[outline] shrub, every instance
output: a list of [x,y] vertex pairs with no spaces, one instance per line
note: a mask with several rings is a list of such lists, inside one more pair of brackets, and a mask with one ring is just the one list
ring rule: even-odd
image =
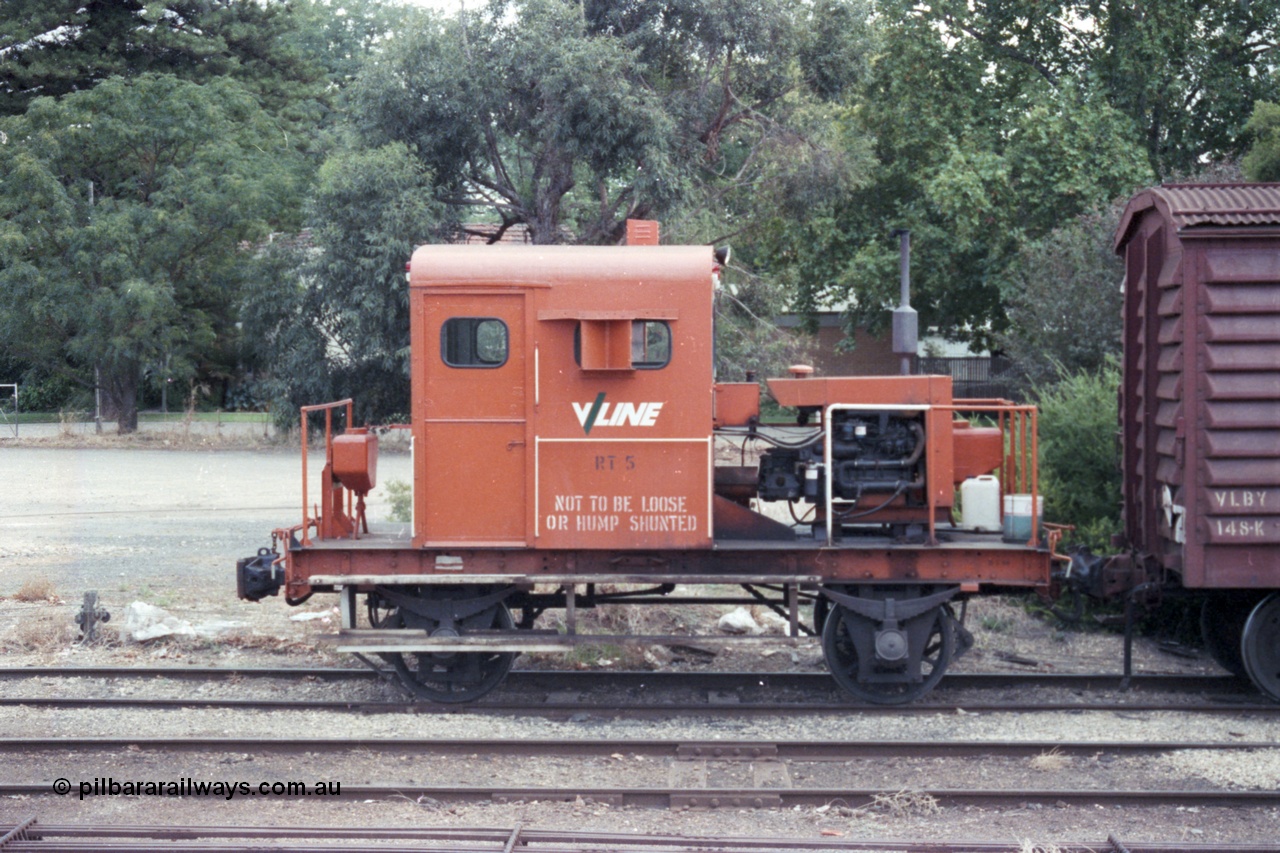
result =
[[1074,525],[1077,529],[1072,541],[1103,553],[1108,549],[1111,535],[1120,531],[1121,479],[1118,440],[1118,394],[1120,371],[1118,363],[1112,358],[1101,368],[1092,372],[1060,372],[1057,382],[1034,389],[1039,407],[1039,437],[1041,489],[1046,501],[1046,516],[1056,522]]
[[385,487],[390,505],[389,521],[406,523],[412,521],[412,488],[410,484],[399,480],[391,480],[386,483]]
[[42,577],[28,578],[12,597],[17,601],[29,603],[44,601],[54,602],[59,601],[51,581]]

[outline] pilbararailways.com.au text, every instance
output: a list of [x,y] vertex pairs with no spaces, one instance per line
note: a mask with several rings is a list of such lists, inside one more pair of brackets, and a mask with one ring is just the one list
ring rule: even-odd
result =
[[[235,797],[272,796],[304,797],[315,796],[341,796],[341,783],[336,781],[318,781],[313,784],[297,781],[252,782],[223,780],[212,781],[198,780],[188,777],[166,781],[144,780],[117,780],[112,777],[96,777],[90,781],[81,781],[77,784],[80,800],[93,796],[219,797],[229,801]],[[73,786],[69,779],[59,778],[52,785],[54,793],[64,795],[72,792]]]

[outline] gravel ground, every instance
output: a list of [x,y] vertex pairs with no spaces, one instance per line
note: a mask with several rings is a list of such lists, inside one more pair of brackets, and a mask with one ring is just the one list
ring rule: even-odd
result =
[[[0,524],[0,665],[207,663],[219,665],[349,664],[314,648],[314,635],[330,629],[322,619],[290,621],[298,612],[275,599],[255,605],[234,600],[233,561],[267,543],[269,529],[295,522],[299,511],[297,454],[274,450],[57,447],[0,443],[0,477],[9,487]],[[786,768],[791,785],[875,787],[899,794],[873,807],[665,812],[576,802],[456,805],[400,800],[370,802],[252,799],[44,796],[0,799],[0,823],[35,814],[43,823],[161,823],[412,826],[513,826],[698,834],[920,838],[1024,841],[1103,840],[1110,832],[1125,840],[1272,842],[1280,833],[1280,810],[1265,808],[940,807],[910,793],[913,789],[997,783],[1026,788],[1147,784],[1151,787],[1273,789],[1280,785],[1280,763],[1275,750],[1224,758],[1185,750],[1148,758],[1068,758],[805,763]],[[398,737],[608,738],[618,740],[621,759],[515,761],[353,754],[338,762],[313,756],[246,756],[96,752],[22,756],[0,773],[5,782],[144,774],[147,778],[274,779],[312,773],[352,784],[368,781],[541,783],[639,785],[691,770],[680,763],[626,757],[626,739],[670,737],[739,740],[936,738],[1280,741],[1280,724],[1269,716],[1212,717],[1123,711],[1127,697],[1115,695],[1116,711],[1036,714],[840,715],[797,718],[738,718],[724,714],[613,722],[586,714],[577,722],[474,715],[347,715],[186,710],[88,712],[0,706],[0,728],[9,736],[104,735]],[[1044,671],[1117,671],[1121,644],[1115,635],[1070,632],[1028,616],[1019,602],[984,600],[972,604],[968,620],[979,646],[954,666],[958,670],[1024,669],[1006,661],[1009,655],[1032,659]],[[214,619],[243,623],[219,637],[86,647],[72,645],[72,618],[86,589],[96,589],[116,613],[133,600],[148,601],[193,624]],[[33,683],[0,682],[0,692],[36,693],[221,696],[271,695],[391,698],[390,688],[374,683],[173,682],[41,679]],[[717,669],[813,669],[821,666],[816,648],[761,656],[722,655],[701,665]],[[1205,660],[1170,656],[1142,640],[1135,655],[1138,671],[1187,672],[1214,671]],[[407,455],[385,454],[379,462],[379,481],[409,480]],[[704,769],[709,782],[743,778],[749,767],[712,763]],[[692,609],[670,616],[696,626],[715,617]],[[19,590],[47,584],[43,600],[18,601]],[[331,617],[331,601],[314,600],[300,611]],[[371,519],[385,518],[386,505],[377,493],[370,501]],[[593,659],[577,665],[620,666],[637,662]]]
[[[53,448],[0,445],[0,480],[9,485],[0,523],[0,594],[12,594],[30,580],[48,579],[62,598],[78,603],[83,591],[96,588],[107,602],[119,606],[135,599],[220,613],[225,619],[241,617],[255,606],[235,601],[234,561],[270,544],[270,530],[301,521],[301,468],[297,451],[280,449],[176,451],[160,448]],[[370,520],[384,520],[390,511],[384,496],[387,482],[411,480],[409,455],[395,452],[379,458],[379,485],[367,499]],[[317,502],[321,460],[310,470],[311,503]]]

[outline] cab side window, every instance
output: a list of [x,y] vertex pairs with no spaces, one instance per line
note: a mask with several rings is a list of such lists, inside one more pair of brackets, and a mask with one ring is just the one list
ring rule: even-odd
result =
[[502,320],[494,318],[455,317],[445,321],[441,329],[441,358],[448,366],[460,368],[498,368],[507,362],[509,349],[508,328]]
[[653,321],[637,320],[632,322],[632,365],[638,369],[657,369],[667,366],[671,357],[671,335],[669,325],[663,321]]
[[[574,330],[574,357],[577,364],[585,369],[604,370],[662,369],[671,361],[672,350],[670,326],[665,320],[583,320]],[[584,359],[584,339],[587,351]]]

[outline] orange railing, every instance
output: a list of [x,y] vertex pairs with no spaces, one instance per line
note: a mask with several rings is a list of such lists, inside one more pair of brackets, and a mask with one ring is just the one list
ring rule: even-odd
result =
[[[935,406],[937,408],[963,414],[997,414],[997,424],[1005,438],[1006,448],[1000,470],[1001,488],[1003,494],[1030,494],[1031,522],[1029,545],[1037,546],[1039,537],[1038,431],[1037,408],[1032,405],[1018,405],[1005,400],[987,399],[958,399],[948,406]],[[932,498],[931,494],[930,519],[930,533],[932,538],[934,528]]]
[[[321,411],[325,412],[325,435],[326,463],[331,462],[333,430],[333,410],[346,407],[346,426],[351,427],[353,416],[353,400],[349,398],[334,402],[301,407],[300,411],[302,471],[302,507],[303,513],[301,529],[302,535],[302,545],[307,546],[311,544],[309,533],[310,528],[314,522],[309,513],[308,474],[308,449],[309,415]],[[351,493],[347,493],[348,515],[351,511]],[[316,513],[318,517],[320,511],[317,506]]]

